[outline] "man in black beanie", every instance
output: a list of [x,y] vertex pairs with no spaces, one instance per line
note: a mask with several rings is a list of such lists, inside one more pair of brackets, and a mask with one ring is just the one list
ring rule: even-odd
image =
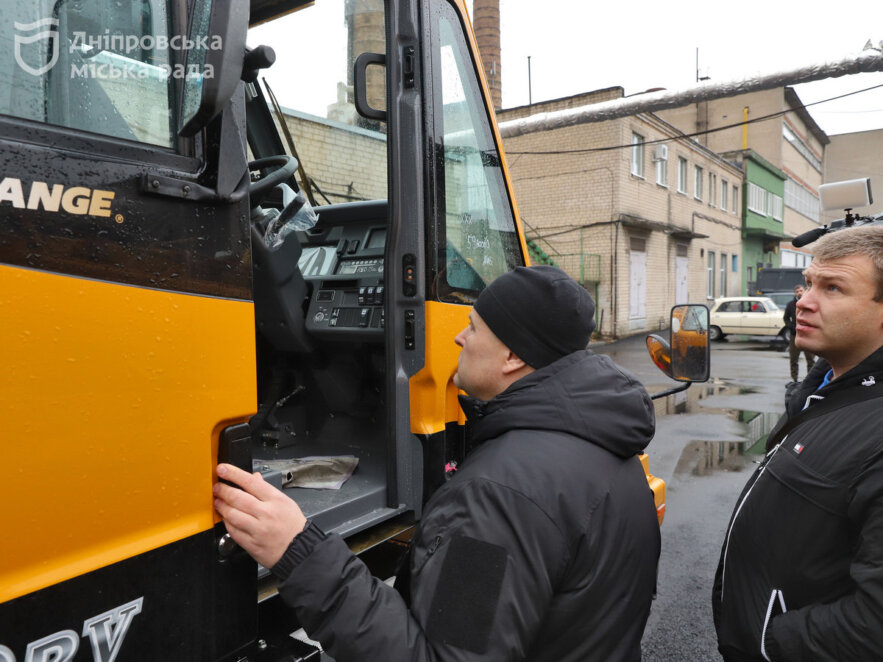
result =
[[660,537],[652,495],[638,457],[654,434],[653,406],[643,386],[608,358],[586,350],[594,325],[594,304],[587,291],[556,267],[520,267],[496,279],[481,293],[456,343],[462,348],[454,383],[469,394],[460,398],[469,422],[472,450],[457,472],[430,498],[394,590],[373,576],[337,536],[328,536],[304,518],[296,504],[257,477],[220,464],[218,474],[241,485],[248,495],[219,483],[216,506],[234,539],[278,577],[281,596],[295,610],[307,634],[323,643],[337,661],[447,661],[612,662],[641,660],[640,642],[654,592]]

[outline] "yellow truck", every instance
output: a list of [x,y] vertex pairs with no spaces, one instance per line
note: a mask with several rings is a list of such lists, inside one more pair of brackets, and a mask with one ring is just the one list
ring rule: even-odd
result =
[[[252,1],[190,0],[43,0],[28,3],[0,0],[4,57],[0,74],[0,352],[4,374],[0,399],[6,430],[0,479],[0,661],[318,659],[316,650],[287,636],[291,629],[267,573],[233,545],[213,508],[211,487],[219,458],[262,471],[271,483],[288,481],[278,462],[307,458],[348,458],[359,465],[339,490],[286,489],[322,528],[340,533],[381,574],[399,540],[419,518],[425,499],[444,478],[444,466],[465,456],[464,422],[453,383],[457,353],[453,340],[483,284],[529,259],[471,27],[462,0]],[[314,43],[298,61],[276,63],[299,82],[303,100],[326,93],[327,116],[290,109],[276,115],[260,72],[274,61],[271,49],[246,47],[248,26],[284,15],[286,39]],[[650,477],[662,514],[665,484]]]

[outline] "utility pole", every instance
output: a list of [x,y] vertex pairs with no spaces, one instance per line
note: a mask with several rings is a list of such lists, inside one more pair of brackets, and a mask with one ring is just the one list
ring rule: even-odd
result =
[[529,105],[532,105],[532,100],[531,77],[531,56],[527,56],[528,81],[529,101]]
[[700,77],[699,72],[699,49],[700,48],[696,47],[696,82],[699,83],[699,82],[708,80],[711,78],[708,76]]

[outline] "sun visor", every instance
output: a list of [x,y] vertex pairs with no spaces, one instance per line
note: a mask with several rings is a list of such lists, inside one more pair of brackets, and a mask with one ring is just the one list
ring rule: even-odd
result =
[[313,0],[250,0],[250,9],[249,26],[253,27],[259,24],[267,22],[306,7],[314,5]]

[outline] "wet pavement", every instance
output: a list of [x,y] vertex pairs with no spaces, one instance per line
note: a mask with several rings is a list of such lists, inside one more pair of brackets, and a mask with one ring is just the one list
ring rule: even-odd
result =
[[[725,530],[735,502],[762,452],[767,434],[784,410],[784,388],[790,379],[787,353],[770,341],[728,338],[728,342],[712,343],[711,381],[691,386],[687,391],[656,400],[657,432],[648,449],[651,472],[667,481],[667,512],[662,528],[663,545],[659,569],[658,596],[654,603],[643,640],[644,662],[655,662],[719,660],[711,613],[711,589]],[[607,354],[637,377],[652,394],[676,385],[656,369],[646,352],[643,337],[632,337],[615,343],[592,346],[593,351]]]

